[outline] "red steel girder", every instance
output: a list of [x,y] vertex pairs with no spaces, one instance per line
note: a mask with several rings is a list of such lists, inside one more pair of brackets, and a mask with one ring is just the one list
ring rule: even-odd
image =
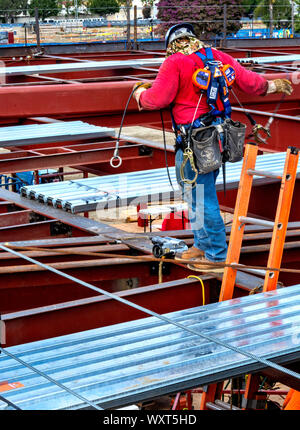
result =
[[[109,115],[116,113],[122,113],[133,85],[132,81],[128,82],[106,82],[96,83],[60,85],[52,85],[50,86],[42,85],[38,87],[31,86],[22,88],[18,87],[3,87],[0,96],[0,118],[8,120],[14,118],[26,118],[34,116],[46,116],[64,118],[76,117],[85,115],[108,116],[107,120],[109,121]],[[268,112],[268,105],[280,101],[281,95],[272,95],[267,97],[253,96],[242,94],[236,91],[241,101],[246,106],[264,103]],[[137,124],[143,124],[143,111],[138,112],[136,103],[133,99],[129,106],[129,110],[138,113],[137,120]],[[300,85],[294,85],[294,94],[287,99],[290,101],[295,101],[299,100],[300,94]],[[269,79],[273,79],[274,76],[280,77],[289,75],[283,73],[279,74],[265,75]],[[237,104],[232,98],[232,104],[237,106]],[[299,79],[299,73],[293,77]],[[47,99],[47,103],[43,102]]]
[[[142,318],[147,316],[142,312],[102,295],[55,305],[15,313],[1,314],[1,321],[5,324],[6,339],[5,347],[41,339],[94,328]],[[201,305],[203,303],[202,290],[197,279],[181,279],[176,281],[115,293],[126,299],[159,313],[165,313]],[[210,282],[216,282],[208,276],[205,281],[205,303],[210,302],[209,293]]]
[[6,213],[0,213],[0,228],[5,227],[18,225],[16,224],[28,224],[33,213],[31,210],[20,210],[18,211]]
[[48,221],[34,222],[30,222],[26,224],[10,225],[5,226],[0,228],[0,242],[11,241],[15,241],[21,238],[24,240],[28,240],[48,238],[61,237],[67,236],[74,237],[83,235],[82,231],[76,228],[72,228],[67,230],[61,229],[57,226],[57,220],[46,220]]
[[[61,119],[74,119],[79,117],[87,122],[99,125],[118,127],[121,121],[121,117],[133,84],[129,82],[104,82],[98,83],[59,85],[32,87],[4,87],[0,93],[0,123],[5,124],[36,116],[48,116]],[[300,127],[300,120],[296,117],[299,113],[300,85],[294,85],[294,93],[283,100],[277,113],[287,115],[285,118],[275,118],[271,126],[272,137],[268,140],[269,149],[280,151],[286,150],[287,142],[295,141]],[[270,113],[274,112],[281,99],[281,95],[269,95],[265,97],[245,95],[235,89],[236,94],[245,108]],[[158,111],[138,111],[136,103],[133,99],[130,104],[124,125],[140,125],[158,128],[162,127]],[[289,75],[282,73],[265,75],[270,79],[277,77],[293,76],[293,82],[299,82],[299,73]],[[243,113],[234,111],[233,118],[248,124],[248,133],[252,129]],[[270,116],[262,114],[252,114],[257,122],[265,126]],[[166,112],[164,116],[166,128],[171,129],[170,113]],[[232,106],[240,108],[235,99],[231,96]]]
[[[115,169],[110,166],[110,162],[115,146],[115,140],[111,140],[109,147],[106,142],[98,142],[55,147],[41,148],[37,145],[33,150],[18,150],[8,153],[0,154],[0,173],[5,174],[51,168],[69,166],[81,166],[90,165],[89,167],[95,171],[99,171],[109,173],[115,173]],[[152,147],[148,147],[145,152],[145,145],[136,143],[129,144],[121,140],[119,150],[122,160],[122,165],[118,169],[118,173],[140,170],[141,162],[144,169],[159,168],[165,166],[164,156],[161,149]],[[169,159],[170,163],[174,162],[174,153],[169,152]]]

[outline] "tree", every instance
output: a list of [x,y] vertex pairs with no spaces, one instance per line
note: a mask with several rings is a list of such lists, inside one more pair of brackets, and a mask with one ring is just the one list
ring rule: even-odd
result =
[[224,5],[227,5],[227,28],[226,30],[228,34],[238,31],[241,27],[240,19],[243,15],[242,4],[241,6],[242,0],[219,0],[219,3],[214,0],[161,0],[157,3],[158,11],[158,17],[163,23],[160,25],[159,32],[163,34],[172,25],[182,22],[188,22],[194,25],[195,31],[198,35],[204,37],[221,34],[223,32],[224,24]]
[[265,0],[261,0],[254,12],[254,16],[256,19],[260,18],[265,23],[267,27],[270,27],[270,11],[269,4],[271,3],[273,6],[273,26],[279,28],[283,27],[283,22],[287,21],[287,26],[289,26],[291,22],[291,13],[292,11],[291,6],[291,2],[288,0],[273,0],[269,3]]
[[23,12],[24,13],[26,12],[27,4],[27,0],[0,0],[0,15],[5,22],[12,22],[14,18],[18,15]]
[[294,3],[296,13],[294,19],[295,32],[298,33],[300,32],[300,0],[295,0]]
[[106,16],[110,14],[114,14],[119,12],[120,8],[119,4],[118,4],[117,0],[89,0],[87,7],[90,12],[93,13],[97,14],[101,16]]
[[[75,14],[75,1],[73,0],[58,0],[58,4],[60,8],[60,9],[64,11],[67,17],[70,16],[74,16]],[[83,0],[77,0],[76,5],[77,3],[77,8],[78,8],[83,5]]]
[[39,18],[43,20],[48,17],[53,16],[57,16],[61,9],[58,0],[31,0],[30,4],[28,6],[28,10],[31,17],[35,16],[35,9],[38,8],[39,14]]
[[[260,2],[260,0],[242,0],[242,5],[244,13],[244,16],[248,16],[249,17],[254,14],[254,11]],[[264,0],[266,1],[268,0]]]

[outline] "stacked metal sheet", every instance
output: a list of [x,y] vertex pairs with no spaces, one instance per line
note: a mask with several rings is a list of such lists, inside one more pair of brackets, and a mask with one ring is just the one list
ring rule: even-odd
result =
[[22,146],[52,142],[70,141],[72,140],[98,138],[108,136],[114,136],[115,132],[114,129],[97,126],[80,121],[74,121],[68,122],[61,121],[47,124],[36,124],[15,126],[3,127],[0,128],[0,147]]
[[[157,169],[134,172],[76,180],[32,186],[26,186],[21,189],[22,196],[36,200],[73,213],[96,210],[107,206],[111,207],[125,205],[147,201],[154,202],[174,196],[173,187],[176,196],[181,197],[181,192],[177,183],[176,178],[175,167],[169,168],[173,189],[171,186],[168,177],[166,168]],[[256,170],[267,171],[281,175],[283,171],[285,161],[286,153],[273,153],[257,156]],[[240,179],[242,165],[242,161],[235,163],[226,163],[226,179],[227,187],[233,186],[237,186]],[[217,189],[221,190],[223,187],[223,178],[221,173],[217,179]]]
[[[1,395],[15,406],[22,409],[45,410],[82,408],[86,405],[77,398],[40,374],[36,374],[36,369],[56,381],[104,408],[118,407],[163,395],[184,390],[251,372],[266,367],[262,363],[183,329],[167,321],[163,321],[156,316],[144,319],[12,347],[6,349],[14,358],[0,353],[0,368],[1,380],[10,385],[10,391],[2,391]],[[270,292],[257,294],[171,313],[164,315],[170,320],[195,331],[201,335],[206,335],[261,358],[271,360],[282,365],[300,359],[300,284]],[[0,409],[13,408],[0,400]],[[30,365],[31,369],[17,361],[15,357]]]

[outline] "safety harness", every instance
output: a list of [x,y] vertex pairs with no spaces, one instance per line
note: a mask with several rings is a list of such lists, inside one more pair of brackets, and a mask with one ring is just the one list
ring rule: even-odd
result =
[[[193,157],[194,155],[191,146],[191,136],[194,128],[201,127],[211,123],[217,117],[224,119],[230,119],[232,110],[229,98],[229,88],[234,82],[236,75],[234,68],[228,64],[224,66],[221,62],[214,60],[212,49],[208,46],[205,50],[205,55],[199,51],[192,54],[197,64],[199,58],[203,61],[204,67],[196,69],[192,77],[193,84],[200,90],[200,95],[193,119],[187,130],[186,126],[179,126],[180,132],[180,136],[176,131],[176,127],[174,119],[172,114],[173,127],[175,131],[177,145],[181,145],[184,140],[183,161],[180,168],[180,173],[181,179],[184,183],[195,184],[198,176],[198,171],[195,165]],[[195,120],[195,116],[202,97],[206,92],[207,103],[210,108],[209,113]],[[195,175],[191,180],[184,177],[184,169],[188,161]],[[222,162],[224,185],[225,192],[225,166]],[[220,146],[220,151],[222,152],[221,140],[219,138]],[[218,105],[219,100],[222,105],[221,110]]]
[[[207,93],[207,102],[212,111],[208,113],[212,116],[221,116],[230,119],[232,110],[229,98],[229,91],[228,87],[233,84],[235,77],[235,71],[233,67],[229,65],[224,66],[221,62],[214,60],[213,56],[212,49],[209,47],[205,49],[206,56],[199,51],[191,55],[200,57],[204,64],[204,68],[197,69],[193,76],[193,81],[195,85],[199,87],[201,91]],[[223,106],[223,110],[219,110],[217,103],[218,98],[219,98]],[[203,86],[201,80],[206,75],[207,77],[205,86]]]

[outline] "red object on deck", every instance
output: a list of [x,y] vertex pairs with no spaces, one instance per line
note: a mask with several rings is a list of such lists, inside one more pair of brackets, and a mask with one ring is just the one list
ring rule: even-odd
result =
[[165,217],[161,228],[162,231],[181,230],[191,229],[188,217],[188,211],[184,211],[182,212],[172,212]]
[[9,44],[13,44],[14,42],[14,32],[8,32],[8,42]]
[[144,227],[148,226],[148,216],[144,214],[140,214],[139,212],[141,209],[145,209],[147,208],[147,204],[146,203],[142,203],[137,205],[137,212],[138,216],[137,221],[139,227]]

